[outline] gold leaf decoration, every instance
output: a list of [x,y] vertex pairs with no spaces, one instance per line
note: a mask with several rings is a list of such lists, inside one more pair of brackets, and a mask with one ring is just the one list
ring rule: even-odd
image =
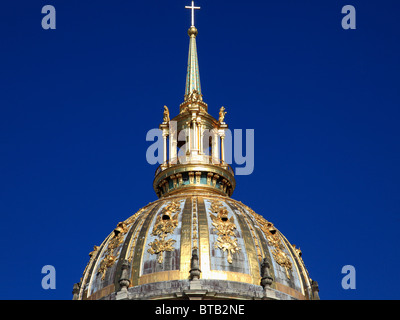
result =
[[283,250],[284,246],[277,230],[272,223],[267,221],[261,216],[257,214],[249,208],[250,213],[252,214],[258,224],[265,235],[268,241],[269,245],[273,246],[272,254],[276,262],[281,266],[285,268],[285,272],[288,279],[290,279],[290,275],[289,270],[292,270],[292,264],[289,258]]
[[[99,248],[100,247],[95,245],[93,249],[94,250],[90,252],[89,255],[90,258],[89,261],[86,266],[84,270],[83,275],[85,275],[85,274],[95,257],[99,249]],[[81,281],[82,283],[82,279],[81,277]]]
[[173,245],[176,241],[172,239],[168,239],[168,240],[163,239],[159,240],[160,239],[155,239],[152,243],[148,244],[152,247],[148,250],[149,253],[159,255],[157,260],[160,265],[163,261],[163,257],[162,253],[165,251],[173,251],[174,249]]
[[113,254],[108,253],[103,259],[100,264],[100,266],[98,270],[98,273],[102,274],[101,280],[104,280],[107,269],[114,265],[115,261],[117,260],[116,256],[112,255]]
[[[157,260],[160,265],[163,261],[163,251],[171,251],[175,250],[173,245],[176,241],[172,239],[165,239],[168,235],[173,233],[178,224],[178,217],[179,213],[180,205],[177,201],[173,201],[167,205],[157,217],[152,231],[152,235],[159,237],[149,244],[150,248],[148,250],[149,253],[159,255]],[[173,212],[175,214],[172,216]]]
[[217,215],[210,214],[213,222],[212,224],[217,232],[218,238],[214,246],[220,249],[224,252],[227,251],[228,256],[227,259],[228,263],[232,264],[233,260],[232,255],[240,251],[234,231],[236,227],[233,216],[228,220],[228,210],[224,207],[220,201],[213,201],[211,204],[211,211]]
[[128,232],[128,225],[124,222],[119,222],[117,226],[114,230],[113,236],[112,237],[108,244],[107,249],[105,252],[105,255],[100,264],[99,268],[97,272],[98,274],[102,274],[101,280],[104,280],[106,272],[118,259],[116,250],[122,243],[124,239],[124,235]]

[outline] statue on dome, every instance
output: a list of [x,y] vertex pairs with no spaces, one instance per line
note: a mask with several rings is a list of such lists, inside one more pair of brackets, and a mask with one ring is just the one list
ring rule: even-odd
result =
[[201,100],[201,95],[195,88],[189,96],[189,101],[194,102],[201,101],[202,99]]
[[222,106],[220,109],[219,114],[219,122],[220,124],[224,124],[225,123],[224,121],[225,115],[228,113],[224,110],[226,109]]
[[170,119],[169,114],[169,110],[167,106],[164,106],[163,122],[165,123],[169,123]]

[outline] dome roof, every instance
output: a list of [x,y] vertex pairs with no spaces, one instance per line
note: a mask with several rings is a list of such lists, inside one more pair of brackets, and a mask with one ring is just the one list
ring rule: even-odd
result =
[[[228,136],[228,126],[225,122],[226,109],[221,106],[218,120],[210,115],[201,90],[196,41],[197,31],[193,24],[190,30],[189,54],[184,101],[179,107],[179,114],[171,120],[168,107],[164,106],[163,122],[159,126],[162,137],[162,162],[155,172],[153,187],[159,199],[149,204],[124,221],[120,222],[100,246],[95,246],[79,283],[73,286],[74,299],[268,299],[318,299],[318,284],[310,279],[301,257],[301,251],[289,242],[273,225],[247,206],[231,198],[236,186],[233,170],[226,161],[224,138]],[[192,22],[194,7],[192,3]]]
[[199,191],[188,194],[175,195],[152,202],[124,221],[120,222],[100,246],[95,246],[80,283],[75,289],[75,299],[117,299],[121,295],[129,299],[189,299],[194,296],[204,299],[232,298],[249,299],[313,299],[318,295],[301,258],[301,251],[293,245],[269,222],[242,203],[226,196]]

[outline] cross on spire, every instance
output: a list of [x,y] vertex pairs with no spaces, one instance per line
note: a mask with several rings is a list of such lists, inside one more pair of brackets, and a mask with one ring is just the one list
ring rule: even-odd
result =
[[199,9],[201,8],[199,7],[195,7],[194,5],[194,1],[192,1],[192,5],[190,6],[185,6],[186,9],[191,9],[192,13],[191,11],[191,26],[195,27],[194,26],[194,10]]

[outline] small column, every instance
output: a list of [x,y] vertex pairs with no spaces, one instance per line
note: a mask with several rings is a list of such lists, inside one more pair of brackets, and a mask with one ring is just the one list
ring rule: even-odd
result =
[[177,139],[178,141],[177,134],[177,122],[175,121],[170,121],[169,124],[169,146],[170,144],[169,153],[169,163],[172,164],[177,164]]
[[163,134],[163,162],[166,166],[167,162],[167,139],[168,135],[164,133]]
[[218,164],[220,163],[219,154],[219,148],[218,144],[219,136],[217,130],[214,129],[210,132],[212,132],[212,149],[212,163],[214,164]]
[[194,112],[192,115],[193,132],[193,150],[197,150],[198,149],[197,146],[197,126],[196,115]]
[[199,130],[197,121],[196,114],[197,113],[193,112],[191,122],[193,127],[192,136],[192,142],[191,153],[192,157],[191,160],[196,161],[194,162],[198,161],[199,147],[199,139],[198,134]]
[[225,162],[225,148],[224,141],[225,135],[221,135],[221,161],[223,165]]
[[221,147],[221,164],[224,165],[225,165],[225,130],[226,130],[228,126],[224,123],[221,123],[218,132],[219,135],[221,140],[220,139]]
[[162,168],[166,169],[165,168],[167,167],[168,163],[167,164],[168,159],[167,150],[168,152],[167,143],[167,139],[169,132],[167,123],[163,123],[158,127],[162,130],[163,142],[163,161]]
[[186,151],[186,155],[190,155],[191,151],[192,139],[191,137],[192,133],[191,125],[191,121],[189,121],[185,124],[187,124],[187,130],[186,132],[188,140],[186,144],[187,148]]
[[203,122],[200,117],[197,118],[198,126],[198,140],[199,150],[199,154],[204,154],[203,145]]

